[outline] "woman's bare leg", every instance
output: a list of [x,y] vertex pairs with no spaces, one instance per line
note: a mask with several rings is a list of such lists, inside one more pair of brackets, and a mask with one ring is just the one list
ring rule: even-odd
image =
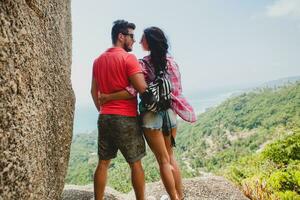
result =
[[165,145],[165,140],[163,135],[161,131],[157,130],[148,129],[144,129],[145,138],[146,138],[148,144],[155,156],[159,165],[161,179],[165,187],[167,192],[172,200],[178,200],[178,197],[175,185],[174,177],[173,176],[172,167],[170,163],[170,158],[167,149]]
[[[172,170],[175,183],[176,190],[178,195],[179,199],[181,199],[184,197],[183,192],[182,180],[181,175],[180,169],[178,165],[172,148],[171,143],[170,137],[165,136],[165,144],[169,155],[170,161],[171,167],[172,165]],[[175,140],[177,128],[173,128],[171,133]]]

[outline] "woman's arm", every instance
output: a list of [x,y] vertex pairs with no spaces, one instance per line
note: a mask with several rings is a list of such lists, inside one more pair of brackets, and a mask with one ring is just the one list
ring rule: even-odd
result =
[[98,94],[98,100],[99,98],[100,105],[102,105],[110,101],[115,100],[124,100],[134,98],[136,97],[131,94],[126,90],[120,90],[122,91],[114,92],[116,93],[104,94],[105,93]]

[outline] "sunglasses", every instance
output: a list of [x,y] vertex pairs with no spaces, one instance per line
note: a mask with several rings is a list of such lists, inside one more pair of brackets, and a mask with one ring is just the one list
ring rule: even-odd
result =
[[134,39],[134,34],[130,33],[123,33],[121,34],[130,36],[131,39]]

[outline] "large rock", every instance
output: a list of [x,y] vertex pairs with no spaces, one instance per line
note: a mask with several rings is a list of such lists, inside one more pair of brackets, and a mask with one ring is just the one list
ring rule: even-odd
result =
[[[248,198],[235,186],[223,177],[208,174],[203,176],[187,179],[183,179],[184,195],[185,195],[184,199],[187,200],[248,200]],[[93,195],[93,185],[81,186],[66,186],[62,196],[62,200],[94,200]],[[169,199],[166,191],[161,181],[157,182],[151,183],[146,183],[146,200],[154,200]],[[105,192],[105,196],[104,200],[135,200],[135,195],[133,190],[127,194],[124,194],[114,190],[112,188],[106,187]]]
[[68,163],[72,132],[74,104],[75,100],[70,78],[71,74],[71,31],[70,0],[50,0],[46,1],[28,0],[1,0],[0,7],[0,199],[6,200],[23,199],[47,199],[52,200],[59,199],[62,192]]
[[[225,178],[218,176],[210,175],[206,176],[197,177],[189,179],[183,179],[184,195],[185,195],[184,199],[187,200],[248,200],[240,190],[227,180]],[[149,200],[160,200],[162,196],[167,196],[167,193],[162,183],[163,182],[156,182],[154,183],[148,183],[146,186],[146,195]],[[134,193],[132,190],[127,196],[127,200],[131,200],[134,199]]]
[[[94,192],[93,185],[80,186],[72,185],[66,185],[62,194],[62,200],[94,200]],[[105,191],[104,200],[122,200],[126,199],[126,194],[123,194],[107,186],[106,185]]]

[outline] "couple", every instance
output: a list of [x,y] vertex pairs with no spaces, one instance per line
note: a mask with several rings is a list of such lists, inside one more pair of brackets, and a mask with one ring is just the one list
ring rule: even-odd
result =
[[[168,55],[168,45],[167,40],[162,30],[156,27],[152,27],[145,29],[142,37],[140,43],[145,51],[149,51],[150,55],[146,56],[139,62],[133,54],[129,54],[135,41],[134,36],[135,24],[122,20],[118,20],[114,22],[111,34],[113,47],[109,49],[98,57],[94,62],[93,67],[93,76],[91,90],[94,103],[99,112],[98,127],[98,151],[99,161],[94,176],[94,182],[95,200],[103,199],[107,176],[107,172],[111,159],[115,158],[119,149],[131,168],[131,180],[137,200],[145,200],[145,180],[143,168],[140,159],[146,155],[144,137],[155,156],[158,162],[161,178],[167,192],[171,200],[179,200],[183,199],[183,191],[180,171],[171,147],[175,146],[176,127],[177,125],[176,116],[177,114],[186,121],[193,122],[197,120],[194,111],[181,94],[181,86],[179,69],[173,58]],[[137,108],[137,93],[142,94],[146,91],[147,85],[154,80],[157,75],[161,71],[165,72],[172,85],[171,101],[171,108],[163,112],[155,112],[146,111],[140,103],[140,112],[142,131],[139,124]],[[169,133],[162,132],[162,126],[168,126]],[[167,115],[168,123],[163,115]]]

